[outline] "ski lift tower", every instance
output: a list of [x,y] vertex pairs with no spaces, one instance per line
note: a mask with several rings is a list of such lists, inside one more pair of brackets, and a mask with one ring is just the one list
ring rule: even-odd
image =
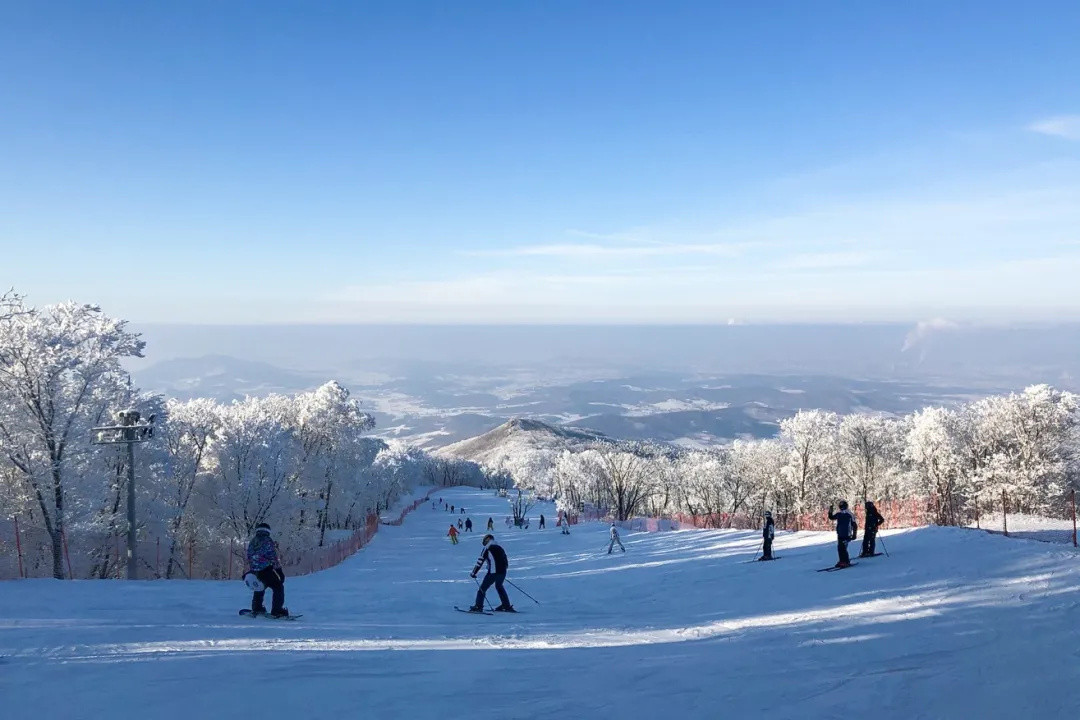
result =
[[127,563],[127,579],[132,580],[137,579],[137,554],[136,535],[134,445],[147,441],[153,436],[153,423],[155,418],[152,414],[146,421],[142,421],[140,413],[136,410],[130,409],[117,412],[118,425],[91,428],[94,433],[93,443],[100,445],[127,445],[127,451]]

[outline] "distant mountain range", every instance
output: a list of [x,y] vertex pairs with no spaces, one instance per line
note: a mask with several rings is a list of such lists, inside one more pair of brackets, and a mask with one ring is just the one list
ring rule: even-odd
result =
[[377,421],[375,436],[399,439],[430,449],[481,436],[515,418],[531,418],[545,427],[575,432],[580,428],[614,439],[666,441],[689,446],[708,446],[742,437],[767,437],[776,434],[778,421],[802,409],[819,408],[844,413],[861,411],[900,415],[933,404],[947,405],[1024,386],[986,383],[965,385],[926,381],[857,379],[825,375],[720,374],[665,371],[628,371],[607,367],[562,367],[546,371],[531,366],[464,366],[428,361],[396,364],[359,362],[338,373],[287,370],[269,363],[219,355],[173,359],[134,372],[139,387],[178,398],[209,397],[225,402],[251,395],[308,391],[333,378],[348,387]]

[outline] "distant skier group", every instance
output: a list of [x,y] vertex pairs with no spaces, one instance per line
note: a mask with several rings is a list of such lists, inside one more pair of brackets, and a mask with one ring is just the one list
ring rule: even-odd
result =
[[[838,562],[832,568],[837,569],[847,568],[852,565],[847,545],[858,537],[858,523],[855,516],[851,511],[846,501],[842,500],[838,504],[839,509],[834,511],[835,505],[829,505],[827,518],[835,523],[835,530],[837,537]],[[879,529],[886,521],[872,501],[865,501],[865,526],[861,551],[858,557],[863,558],[876,556],[876,537]],[[775,534],[774,520],[770,511],[765,511],[762,535],[762,555],[758,560],[765,561],[776,559],[772,553],[772,546]]]

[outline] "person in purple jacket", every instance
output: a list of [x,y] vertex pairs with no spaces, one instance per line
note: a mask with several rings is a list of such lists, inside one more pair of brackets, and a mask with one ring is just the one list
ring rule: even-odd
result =
[[285,576],[280,563],[277,543],[270,537],[270,526],[266,523],[259,523],[255,529],[255,534],[249,543],[247,549],[248,572],[256,577],[265,589],[253,591],[251,610],[253,615],[265,614],[264,597],[267,588],[272,591],[272,602],[270,614],[273,617],[287,617],[289,613],[284,604],[285,597],[284,584]]

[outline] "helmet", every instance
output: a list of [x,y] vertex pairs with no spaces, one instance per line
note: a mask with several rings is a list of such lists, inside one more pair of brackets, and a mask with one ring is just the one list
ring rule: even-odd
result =
[[495,540],[494,535],[490,534],[486,534],[482,539],[482,545],[486,546],[486,545]]
[[256,533],[263,532],[269,533],[271,529],[268,523],[263,522],[256,525],[255,529]]
[[767,510],[764,512],[764,516],[767,517],[772,517],[771,511]]
[[260,592],[265,591],[266,587],[253,572],[247,572],[243,577],[243,579],[248,588],[255,592]]
[[841,500],[838,504],[840,509],[844,510],[848,509],[848,504],[845,500]]

